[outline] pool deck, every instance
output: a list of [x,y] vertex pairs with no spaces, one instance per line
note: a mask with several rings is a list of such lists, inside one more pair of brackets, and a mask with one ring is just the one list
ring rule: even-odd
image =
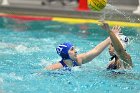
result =
[[2,6],[1,4],[0,9],[0,13],[12,14],[21,15],[26,15],[39,16],[52,17],[69,18],[74,18],[91,19],[99,20],[104,19],[110,21],[120,21],[136,23],[140,23],[140,15],[133,14],[133,11],[137,8],[133,6],[115,6],[120,8],[118,9],[120,10],[116,10],[119,12],[116,12],[112,10],[111,10],[113,12],[109,12],[105,14],[105,11],[110,11],[110,10],[106,9],[103,11],[98,12],[87,10],[86,11],[84,10],[82,11],[77,9],[77,8],[61,6],[61,7],[48,6],[34,5],[14,5]]

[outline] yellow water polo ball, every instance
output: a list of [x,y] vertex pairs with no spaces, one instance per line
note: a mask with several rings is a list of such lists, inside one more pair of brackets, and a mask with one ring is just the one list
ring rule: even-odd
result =
[[95,11],[99,11],[103,9],[106,5],[107,4],[107,0],[87,0],[88,6],[91,10]]

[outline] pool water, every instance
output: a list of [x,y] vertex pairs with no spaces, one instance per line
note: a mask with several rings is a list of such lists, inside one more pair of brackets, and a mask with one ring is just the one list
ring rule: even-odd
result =
[[110,57],[107,49],[105,49],[102,54],[89,63],[85,64],[80,67],[73,68],[71,72],[63,71],[59,70],[53,71],[48,71],[44,70],[45,66],[58,62],[61,58],[57,54],[55,50],[56,46],[61,43],[66,42],[72,42],[76,47],[78,53],[86,52],[93,48],[103,40],[108,37],[108,33],[102,30],[100,26],[96,24],[75,24],[75,25],[56,22],[50,21],[24,21],[4,18],[0,18],[0,92],[3,93],[63,93],[125,93],[123,92],[132,93],[140,93],[140,47],[139,49],[140,43],[140,28],[123,27],[122,32],[130,38],[130,42],[127,48],[128,53],[131,55],[134,65],[133,69],[125,72],[125,74],[119,74],[113,73],[106,71],[106,67],[108,63]]

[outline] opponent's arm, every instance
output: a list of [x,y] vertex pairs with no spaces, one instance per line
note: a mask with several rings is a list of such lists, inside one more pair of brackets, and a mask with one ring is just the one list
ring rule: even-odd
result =
[[108,46],[110,42],[110,38],[108,36],[108,38],[99,44],[94,48],[88,52],[78,55],[78,59],[81,59],[81,64],[83,64],[89,62],[97,56]]
[[121,30],[119,26],[115,26],[112,28],[112,32],[110,29],[108,24],[107,23],[103,23],[103,27],[105,28],[108,33],[110,37],[114,48],[119,58],[124,61],[123,63],[125,68],[127,67],[125,66],[129,66],[127,65],[132,66],[132,61],[130,55],[128,54],[127,53],[120,42],[116,36],[117,34],[116,35],[113,33],[118,31],[119,32]]

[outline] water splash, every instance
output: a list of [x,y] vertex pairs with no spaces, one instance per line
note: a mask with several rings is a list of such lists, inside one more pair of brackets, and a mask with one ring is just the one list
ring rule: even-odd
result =
[[116,7],[110,4],[107,4],[105,8],[102,12],[103,13],[100,18],[101,20],[105,20],[107,16],[109,19],[113,19],[114,15],[119,15],[117,14],[122,15],[122,18],[123,16],[125,20],[126,19],[128,21],[132,22],[133,21],[130,17],[132,16],[127,14],[123,11],[122,11]]
[[120,11],[118,8],[110,4],[107,4],[106,8],[109,9],[110,9],[124,16],[125,17],[127,17],[125,12]]

